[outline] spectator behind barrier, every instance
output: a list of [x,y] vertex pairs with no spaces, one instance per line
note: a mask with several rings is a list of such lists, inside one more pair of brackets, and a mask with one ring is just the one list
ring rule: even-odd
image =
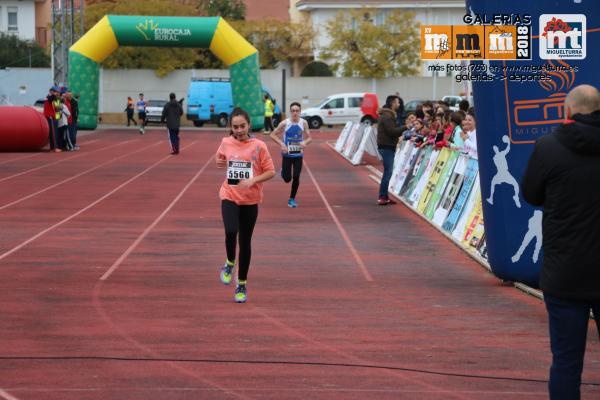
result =
[[377,131],[377,141],[378,151],[383,159],[384,170],[380,184],[378,203],[376,204],[381,205],[395,204],[393,200],[389,199],[388,192],[389,181],[393,171],[393,166],[395,154],[399,139],[406,127],[402,126],[397,126],[397,120],[396,111],[398,110],[400,103],[398,96],[391,95],[387,97],[385,105],[379,113],[380,116]]
[[436,115],[441,113],[442,114],[443,114],[449,109],[443,105],[443,103],[439,102],[437,108],[436,106],[435,113]]
[[403,132],[402,137],[403,140],[409,140],[414,136],[415,132],[414,123],[417,119],[415,113],[411,112],[407,115],[405,122],[406,126],[407,129]]
[[429,101],[425,101],[422,105],[422,109],[424,113],[428,113],[426,112],[429,111],[433,110],[433,102]]
[[443,140],[444,138],[444,114],[442,113],[438,113],[435,117],[431,130],[435,132],[435,137],[434,142],[437,143]]
[[415,111],[415,114],[417,118],[423,120],[425,116],[422,105],[418,105]]
[[450,139],[451,143],[452,143],[450,147],[455,150],[462,151],[464,146],[464,141],[462,137],[462,130],[461,125],[464,118],[462,112],[453,112],[450,116],[450,124],[452,128],[452,135]]
[[414,123],[415,131],[414,136],[413,134],[412,140],[415,144],[415,146],[420,147],[424,141],[426,136],[427,136],[428,132],[425,127],[422,119],[417,118]]
[[399,107],[397,111],[396,110],[397,120],[397,126],[403,126],[405,123],[405,119],[404,114],[405,108],[403,99],[400,97],[398,92],[396,92],[396,94],[399,100]]
[[464,150],[471,158],[477,159],[478,157],[476,139],[476,121],[474,112],[469,112],[466,117],[462,122],[464,142]]

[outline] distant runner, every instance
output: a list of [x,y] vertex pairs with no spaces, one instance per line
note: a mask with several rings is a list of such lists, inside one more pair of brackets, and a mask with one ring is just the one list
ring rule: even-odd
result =
[[143,135],[145,133],[146,117],[146,113],[147,103],[144,99],[144,97],[143,93],[139,93],[139,99],[136,103],[136,107],[138,111],[138,117],[140,124],[139,132]]
[[[282,165],[281,176],[286,183],[292,182],[290,196],[288,203],[289,208],[296,208],[297,204],[295,199],[298,191],[303,163],[303,156],[305,147],[312,142],[312,138],[310,134],[309,128],[306,120],[300,118],[301,106],[298,102],[293,102],[290,106],[291,117],[284,120],[277,127],[270,135],[271,139],[280,145],[282,152]],[[278,135],[283,132],[283,141]]]

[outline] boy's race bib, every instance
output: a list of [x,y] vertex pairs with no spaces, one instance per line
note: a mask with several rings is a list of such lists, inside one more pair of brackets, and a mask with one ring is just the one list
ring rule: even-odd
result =
[[245,180],[253,178],[253,173],[252,162],[244,161],[238,161],[228,160],[227,177],[227,183],[230,185],[237,185],[240,180]]
[[288,154],[301,154],[303,149],[301,147],[299,142],[293,142],[289,141],[288,144],[287,149],[288,147]]

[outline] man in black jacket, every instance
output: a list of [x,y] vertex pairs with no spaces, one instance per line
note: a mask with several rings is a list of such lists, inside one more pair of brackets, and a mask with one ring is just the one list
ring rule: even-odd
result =
[[543,244],[544,256],[540,281],[549,318],[550,341],[553,356],[549,385],[550,398],[564,400],[580,398],[580,388],[590,308],[595,315],[597,328],[600,333],[600,258],[598,254],[598,240],[600,236],[600,95],[597,89],[588,85],[580,85],[571,90],[565,101],[565,111],[567,119],[554,133],[541,137],[537,142],[528,164],[522,183],[523,196],[531,205],[543,207]]
[[179,154],[179,145],[180,141],[179,138],[180,118],[183,114],[183,111],[181,103],[177,101],[175,93],[170,93],[169,97],[170,101],[163,107],[161,122],[166,122],[171,146],[171,154],[175,155]]
[[384,170],[380,184],[379,197],[377,204],[381,205],[394,204],[395,202],[388,198],[388,189],[389,183],[393,170],[393,164],[397,145],[400,137],[405,129],[404,126],[398,128],[396,112],[400,105],[400,97],[393,95],[387,97],[385,105],[379,112],[379,119],[377,127],[377,142],[378,150],[383,160]]
[[67,90],[66,94],[71,106],[71,117],[72,121],[68,127],[68,131],[69,137],[71,142],[74,147],[73,150],[79,150],[80,146],[76,144],[76,140],[78,125],[78,113],[79,115],[78,105],[79,95],[73,96],[71,91]]

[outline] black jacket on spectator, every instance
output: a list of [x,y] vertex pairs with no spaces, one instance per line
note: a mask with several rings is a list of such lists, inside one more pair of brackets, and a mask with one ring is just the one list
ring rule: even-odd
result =
[[600,110],[587,115],[577,114],[573,116],[573,122],[563,124],[553,133],[542,137],[538,140],[528,164],[522,183],[523,197],[534,206],[543,206],[543,243],[544,257],[540,280],[540,286],[543,291],[555,296],[567,299],[596,300],[600,298],[600,118]]
[[71,115],[73,123],[77,123],[78,121],[78,102],[74,97],[70,99],[71,109]]
[[378,148],[386,148],[395,150],[399,139],[405,129],[404,126],[398,128],[396,114],[393,110],[386,108],[381,108],[377,129],[377,142]]
[[405,125],[405,121],[404,112],[405,111],[404,102],[401,97],[400,99],[399,97],[400,103],[398,110],[396,112],[396,116],[397,124],[398,126],[402,126]]
[[164,107],[162,113],[161,122],[166,120],[167,128],[170,129],[178,129],[180,126],[180,118],[183,113],[182,107],[180,103],[176,100],[170,100]]

